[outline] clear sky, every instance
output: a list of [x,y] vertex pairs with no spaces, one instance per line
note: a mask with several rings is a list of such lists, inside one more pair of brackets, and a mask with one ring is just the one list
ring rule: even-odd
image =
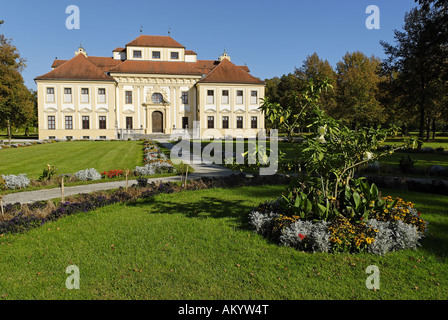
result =
[[[402,29],[405,13],[416,6],[414,0],[228,0],[120,0],[98,0],[82,1],[70,0],[10,1],[0,0],[0,20],[5,20],[5,24],[0,27],[0,33],[11,39],[23,58],[27,59],[27,67],[23,74],[27,87],[36,89],[34,78],[50,71],[54,58],[71,59],[81,43],[90,56],[112,56],[112,50],[126,44],[140,35],[140,26],[143,26],[143,35],[167,35],[170,27],[171,37],[189,49],[198,53],[198,59],[216,59],[226,50],[234,63],[242,65],[247,64],[253,75],[265,79],[293,72],[310,55],[315,52],[323,59],[327,59],[334,67],[346,52],[361,51],[370,56],[385,57],[379,41],[393,42],[394,29]],[[77,5],[80,10],[80,30],[70,30],[66,28],[66,8],[70,5]],[[370,30],[366,28],[366,8],[370,5],[376,5],[380,10],[380,30]]]

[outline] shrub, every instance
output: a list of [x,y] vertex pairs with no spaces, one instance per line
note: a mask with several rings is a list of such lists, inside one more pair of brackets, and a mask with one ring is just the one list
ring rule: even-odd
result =
[[23,189],[28,187],[30,183],[30,180],[28,179],[26,174],[21,174],[17,175],[2,175],[2,179],[4,180],[4,187],[7,189]]
[[39,178],[39,181],[48,180],[49,180],[55,175],[57,170],[56,170],[55,166],[51,166],[48,164],[47,163],[47,168],[44,169],[42,174]]
[[90,169],[82,170],[75,173],[75,177],[80,180],[83,181],[92,181],[101,180],[102,178],[102,176],[93,168]]

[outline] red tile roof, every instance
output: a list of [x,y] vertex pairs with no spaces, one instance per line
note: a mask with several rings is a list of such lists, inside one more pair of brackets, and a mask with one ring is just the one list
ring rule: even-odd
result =
[[148,74],[159,74],[182,75],[202,75],[201,71],[195,68],[192,63],[184,62],[177,62],[155,61],[145,61],[127,60],[115,67],[110,70],[110,73],[125,73]]
[[250,84],[258,84],[262,85],[265,83],[261,80],[251,75],[240,66],[238,66],[226,59],[224,59],[203,79],[198,82],[201,83],[227,83]]
[[[61,64],[55,69],[44,75],[38,77],[34,80],[80,80],[103,81],[114,81],[114,79],[106,74],[101,68],[97,66],[94,62],[90,61],[91,58],[86,58],[83,54],[79,54],[71,59]],[[57,62],[62,60],[56,60]]]
[[158,36],[142,35],[137,38],[126,45],[127,46],[134,46],[155,47],[162,47],[181,48],[185,48],[185,47],[170,37],[168,36]]
[[185,50],[185,55],[197,55],[197,53],[192,50]]
[[115,49],[114,48],[113,52],[126,52],[126,48],[119,47]]

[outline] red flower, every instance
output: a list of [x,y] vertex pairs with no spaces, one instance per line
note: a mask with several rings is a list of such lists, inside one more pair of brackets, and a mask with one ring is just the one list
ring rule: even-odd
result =
[[418,216],[419,218],[421,214],[421,213],[419,211]]
[[306,238],[306,236],[302,234],[300,234],[298,235],[301,241],[305,238]]

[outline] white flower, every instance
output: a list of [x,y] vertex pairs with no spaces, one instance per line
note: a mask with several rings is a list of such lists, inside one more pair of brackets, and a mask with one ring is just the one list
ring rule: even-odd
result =
[[316,139],[317,142],[324,144],[326,143],[325,137],[322,135],[317,138]]
[[322,126],[318,128],[318,131],[317,131],[320,136],[325,136],[325,135],[327,132],[326,126]]
[[373,153],[371,152],[365,152],[363,156],[363,160],[369,160],[373,158]]

